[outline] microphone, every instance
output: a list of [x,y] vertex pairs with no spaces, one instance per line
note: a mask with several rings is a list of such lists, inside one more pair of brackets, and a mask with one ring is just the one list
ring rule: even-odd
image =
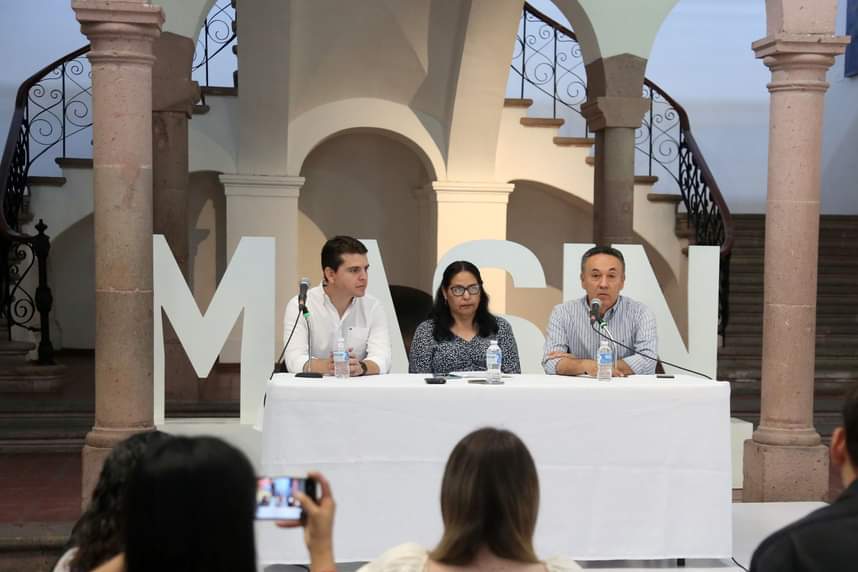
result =
[[591,325],[598,323],[601,324],[602,322],[600,312],[602,304],[600,298],[594,297],[590,302],[590,319]]
[[306,307],[307,294],[310,283],[309,278],[303,277],[300,281],[299,286],[298,303],[299,307],[299,311],[305,311]]
[[[307,293],[310,283],[309,279],[305,277],[300,280],[298,299],[299,312],[281,352],[276,361],[273,369],[269,377],[269,382],[275,373],[283,373],[287,371],[283,359],[286,350],[291,340],[299,320],[302,315],[307,318],[308,312],[306,306]],[[309,322],[308,324],[308,336],[309,334]]]

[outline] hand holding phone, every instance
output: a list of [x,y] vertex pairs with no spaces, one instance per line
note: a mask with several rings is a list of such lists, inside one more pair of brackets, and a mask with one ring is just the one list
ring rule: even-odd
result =
[[300,499],[301,494],[314,499],[316,495],[316,481],[311,478],[307,478],[283,476],[271,477],[264,476],[257,479],[256,514],[256,519],[265,520],[274,520],[299,522],[304,518],[304,513]]
[[277,526],[283,528],[294,528],[302,526],[305,528],[304,538],[310,554],[311,564],[311,569],[326,570],[336,570],[333,554],[333,544],[332,540],[335,505],[330,484],[322,474],[317,472],[311,472],[308,477],[318,484],[322,495],[317,499],[300,492],[295,493],[304,508],[305,514],[305,521],[277,521]]

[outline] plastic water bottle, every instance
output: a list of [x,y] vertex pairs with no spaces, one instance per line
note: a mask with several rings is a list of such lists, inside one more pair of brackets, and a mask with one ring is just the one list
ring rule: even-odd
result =
[[602,339],[596,355],[597,369],[597,379],[600,381],[610,381],[612,377],[612,373],[614,360],[613,352],[611,344],[608,340]]
[[492,339],[486,353],[487,383],[502,383],[501,378],[501,374],[502,352],[496,339]]
[[349,358],[349,354],[346,347],[345,341],[343,337],[338,337],[336,343],[333,353],[334,371],[335,377],[338,379],[347,379],[350,377]]

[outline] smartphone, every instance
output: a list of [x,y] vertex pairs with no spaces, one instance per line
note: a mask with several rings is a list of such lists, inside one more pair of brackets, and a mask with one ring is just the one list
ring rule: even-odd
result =
[[257,478],[256,512],[255,519],[268,520],[301,521],[303,517],[303,510],[294,493],[299,491],[314,499],[316,498],[316,480],[309,478],[282,476],[271,477],[262,476]]
[[446,382],[446,378],[442,377],[429,377],[424,379],[427,384],[445,384]]

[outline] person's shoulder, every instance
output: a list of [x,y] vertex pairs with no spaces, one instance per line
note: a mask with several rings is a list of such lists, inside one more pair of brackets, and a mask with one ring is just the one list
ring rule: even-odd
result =
[[575,298],[564,301],[554,306],[551,314],[557,313],[568,314],[575,310],[575,309],[579,307],[583,308],[582,302],[585,298]]
[[762,570],[787,569],[788,565],[794,563],[794,548],[799,545],[804,546],[822,546],[827,539],[836,537],[837,529],[842,527],[845,519],[855,519],[858,515],[854,503],[836,502],[813,512],[801,519],[787,526],[776,531],[762,541],[752,556],[752,569]]
[[778,570],[782,569],[786,572],[788,570],[785,566],[793,561],[793,534],[795,525],[791,525],[777,531],[772,534],[762,541],[753,553],[750,566],[750,570],[754,570],[760,572],[771,570]]
[[512,327],[508,320],[500,316],[495,316],[498,326],[499,332],[510,332],[512,329]]
[[401,572],[418,572],[424,569],[428,556],[428,551],[423,547],[415,543],[404,543],[389,549],[377,558],[371,562],[362,567],[358,572],[376,572],[380,571]]
[[637,315],[653,315],[652,311],[648,305],[640,301],[634,299],[627,296],[622,296],[623,303],[625,304],[629,312],[633,313]]
[[69,572],[71,563],[78,551],[78,547],[73,547],[66,550],[66,551],[55,565],[52,572]]
[[421,333],[432,332],[434,328],[434,321],[431,319],[426,319],[418,324],[415,330],[415,336],[418,332]]
[[582,570],[581,566],[574,560],[567,556],[554,556],[545,560],[545,566],[548,572],[569,572]]

